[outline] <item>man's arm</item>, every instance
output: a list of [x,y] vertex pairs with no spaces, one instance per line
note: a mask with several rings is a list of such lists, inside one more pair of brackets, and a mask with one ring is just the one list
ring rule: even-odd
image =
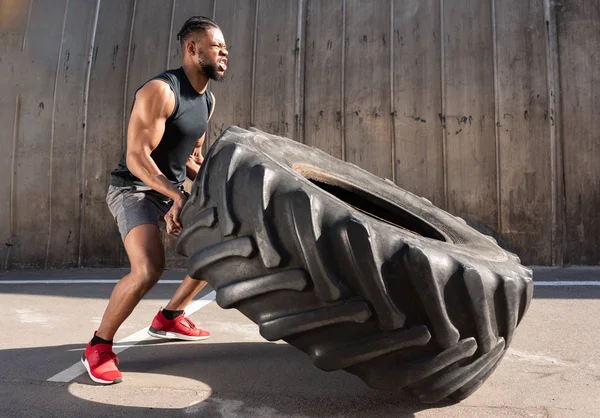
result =
[[166,120],[173,112],[175,105],[175,97],[169,86],[163,82],[156,79],[148,83],[137,92],[135,103],[128,125],[126,162],[130,171],[143,182],[151,188],[173,199],[173,205],[165,215],[167,234],[178,234],[181,230],[182,226],[179,219],[179,215],[186,200],[185,195],[178,190],[164,175],[151,157],[151,153],[158,145],[164,133]]
[[127,147],[126,162],[130,171],[143,182],[151,188],[167,196],[177,202],[183,198],[182,194],[164,175],[151,157],[151,153],[158,145],[164,133],[166,119],[170,116],[174,109],[175,103],[175,97],[169,86],[163,82],[156,79],[148,83],[137,92],[134,106],[130,118],[127,135]]
[[[205,140],[206,132],[197,142],[186,164],[186,174],[189,179],[193,181],[196,177],[204,160],[202,153],[202,147]],[[215,96],[211,93],[213,106],[212,107],[211,112],[208,118],[207,125],[210,120],[214,112],[215,106]]]
[[193,181],[196,177],[199,171],[204,159],[202,155],[202,148],[205,138],[206,134],[204,134],[197,142],[195,145],[191,155],[190,155],[186,164],[186,174],[189,179]]

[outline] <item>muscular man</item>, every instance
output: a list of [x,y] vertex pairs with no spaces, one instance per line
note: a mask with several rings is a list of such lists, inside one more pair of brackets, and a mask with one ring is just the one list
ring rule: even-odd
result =
[[[104,384],[119,383],[124,379],[118,368],[118,360],[112,349],[112,340],[117,330],[146,293],[156,284],[164,270],[165,256],[159,230],[159,219],[164,217],[167,233],[178,235],[181,229],[179,215],[187,197],[182,186],[186,176],[194,180],[203,161],[201,153],[208,121],[214,112],[215,99],[208,87],[209,79],[221,81],[227,68],[227,50],[222,32],[214,21],[205,17],[194,16],[185,22],[178,35],[181,45],[183,60],[181,68],[161,73],[144,84],[136,93],[127,133],[127,146],[119,165],[113,172],[107,196],[107,203],[120,231],[132,269],[114,288],[100,325],[81,358],[92,380]],[[209,333],[199,329],[184,315],[184,309],[207,283],[187,276],[164,309],[158,312],[148,331],[154,337],[189,340],[208,339]]]

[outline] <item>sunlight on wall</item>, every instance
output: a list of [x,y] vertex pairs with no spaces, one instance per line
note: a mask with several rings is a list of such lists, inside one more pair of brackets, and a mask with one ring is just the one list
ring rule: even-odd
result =
[[0,9],[0,30],[5,30],[10,28],[15,25],[20,23],[19,19],[17,19],[22,13],[26,13],[30,3],[22,0],[4,0]]

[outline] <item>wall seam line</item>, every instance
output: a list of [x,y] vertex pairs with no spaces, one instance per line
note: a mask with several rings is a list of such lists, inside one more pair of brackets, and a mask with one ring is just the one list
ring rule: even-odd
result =
[[394,64],[394,17],[395,13],[394,8],[394,0],[390,0],[390,31],[389,35],[390,51],[390,76],[389,80],[390,84],[390,104],[391,126],[391,180],[396,184],[396,118],[395,101]]
[[17,93],[15,100],[15,114],[13,128],[13,140],[11,168],[11,178],[10,189],[11,191],[9,207],[10,212],[9,221],[9,234],[10,232],[9,244],[6,255],[5,264],[5,270],[8,270],[12,246],[14,245],[13,238],[16,234],[16,213],[15,209],[16,203],[16,189],[15,185],[16,181],[16,152],[18,140],[20,112],[20,108],[21,102],[19,93]]
[[25,51],[26,45],[26,41],[28,33],[30,23],[30,19],[32,11],[33,5],[33,0],[30,0],[29,4],[29,8],[27,18],[26,25],[23,37],[21,48],[21,52]]
[[53,90],[52,109],[51,123],[50,140],[49,166],[48,179],[48,199],[47,203],[48,209],[48,232],[44,263],[44,268],[48,268],[48,259],[50,250],[52,234],[52,228],[53,224],[52,219],[52,199],[53,195],[52,191],[53,175],[54,149],[55,129],[56,103],[58,83],[60,72],[60,67],[62,56],[66,24],[69,4],[69,0],[65,0],[65,6],[63,20],[58,57],[56,62],[55,77]]
[[83,115],[83,140],[81,154],[81,170],[80,199],[80,221],[79,230],[78,267],[82,267],[83,257],[83,248],[85,225],[85,214],[87,186],[86,175],[87,177],[86,162],[88,127],[88,117],[89,95],[91,79],[91,74],[94,54],[95,44],[101,0],[97,0],[93,27],[88,56],[86,74],[86,78],[83,103],[84,110]]
[[168,70],[170,65],[171,45],[173,40],[172,38],[174,19],[176,3],[177,0],[173,0],[172,3],[171,14],[170,23],[169,34],[168,43],[167,56],[166,69]]
[[304,0],[298,0],[297,4],[298,7],[296,41],[295,54],[295,93],[294,102],[295,126],[294,139],[299,142],[305,143],[301,126],[301,118],[304,112],[301,109],[301,102],[303,102],[302,90],[303,88],[303,80],[300,78],[303,76],[302,65],[304,64],[303,53],[304,51],[302,39],[303,35],[304,8]]
[[347,43],[346,38],[346,24],[347,4],[346,0],[343,0],[342,7],[342,37],[341,60],[341,113],[340,117],[341,127],[341,156],[343,161],[346,161],[346,146],[345,142],[346,132],[345,130],[346,126],[346,120],[345,116],[346,110],[345,85],[346,71],[346,47]]
[[563,266],[566,257],[566,207],[565,186],[564,155],[561,132],[560,116],[560,101],[557,97],[560,93],[560,75],[557,24],[555,11],[555,2],[551,0],[544,0],[544,19],[547,40],[546,45],[547,92],[548,98],[548,119],[550,135],[551,171],[550,179],[551,193],[552,224],[551,265]]
[[444,200],[445,210],[449,212],[449,196],[448,173],[447,137],[446,116],[446,80],[445,71],[446,67],[445,52],[445,41],[446,37],[444,19],[444,0],[440,0],[440,39],[441,61],[441,106],[440,121],[442,124],[442,164],[444,191]]
[[260,0],[256,0],[255,16],[253,36],[253,47],[252,64],[251,87],[250,119],[250,125],[255,127],[255,104],[256,64],[257,43],[258,29],[259,14]]
[[[205,139],[202,145],[202,151],[205,156],[212,143],[213,124],[213,120],[209,120],[206,127],[205,134]],[[216,20],[217,0],[213,0],[211,17],[213,21],[217,21]],[[208,85],[210,89],[211,81],[210,79]],[[183,57],[183,51],[182,54]],[[165,238],[166,240],[166,235]]]
[[135,18],[137,6],[137,0],[134,0],[130,30],[127,56],[126,65],[124,86],[123,101],[122,130],[123,131],[122,138],[122,149],[125,150],[127,138],[127,122],[126,118],[127,112],[127,92],[129,84],[129,75],[131,56],[131,52],[133,40],[133,35],[135,22]]
[[502,191],[501,187],[502,183],[501,162],[500,131],[499,123],[500,119],[500,88],[499,84],[498,59],[497,25],[496,0],[492,0],[491,6],[493,58],[494,74],[494,102],[495,110],[494,115],[495,121],[494,125],[496,154],[496,179],[497,217],[497,232],[500,236],[503,232],[502,211]]

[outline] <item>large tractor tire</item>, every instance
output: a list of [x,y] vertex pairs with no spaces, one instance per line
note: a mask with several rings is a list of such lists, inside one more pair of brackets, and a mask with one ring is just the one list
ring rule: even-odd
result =
[[262,336],[269,341],[283,340],[305,352],[319,369],[329,371],[343,369],[360,377],[372,388],[386,390],[406,388],[428,404],[448,398],[458,401],[472,394],[496,369],[529,305],[533,292],[532,270],[522,266],[518,257],[501,249],[493,239],[474,230],[462,220],[436,207],[431,203],[353,165],[291,140],[258,131],[229,127],[211,147],[181,215],[183,229],[177,241],[177,252],[189,258],[188,273],[194,278],[207,280],[217,293],[216,301],[223,308],[236,308],[258,325]]

